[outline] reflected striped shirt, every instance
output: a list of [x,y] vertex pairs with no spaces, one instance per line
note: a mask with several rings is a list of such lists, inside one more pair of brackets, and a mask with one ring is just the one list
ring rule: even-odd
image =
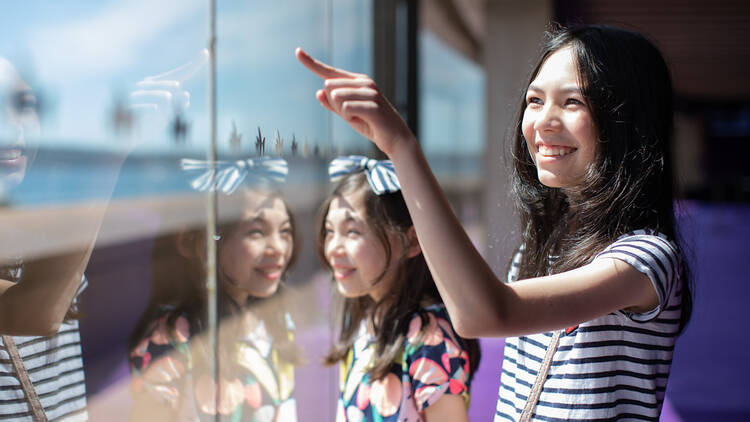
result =
[[[51,337],[28,336],[13,336],[14,340],[49,421],[58,421],[75,422],[88,420],[86,406],[85,383],[78,321],[63,322],[57,333]],[[0,337],[0,420],[33,421],[23,390],[15,372],[5,345]],[[85,289],[87,283],[84,277],[75,298]]]
[[[641,314],[619,311],[569,328],[563,332],[532,420],[546,421],[658,420],[661,410],[671,365],[674,346],[679,329],[681,308],[680,257],[674,244],[664,236],[652,231],[640,230],[622,236],[593,259],[613,258],[624,261],[649,277],[659,297],[659,304],[652,310]],[[507,339],[495,422],[518,420],[542,362],[553,333],[544,333]],[[521,250],[515,256],[508,275],[509,282],[516,281]]]

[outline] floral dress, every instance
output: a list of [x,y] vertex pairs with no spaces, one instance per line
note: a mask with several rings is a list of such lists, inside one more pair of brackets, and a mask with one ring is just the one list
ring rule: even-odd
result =
[[[195,347],[191,342],[191,327],[184,314],[177,317],[171,334],[166,320],[174,314],[166,313],[152,323],[144,338],[130,354],[130,364],[132,375],[131,389],[135,399],[144,394],[168,406],[174,411],[175,419],[206,420],[214,421],[217,410],[222,420],[237,421],[268,422],[297,421],[296,403],[294,397],[294,369],[292,364],[281,362],[262,321],[256,324],[254,328],[237,339],[236,362],[232,363],[237,370],[232,372],[232,378],[220,378],[221,395],[217,404],[214,399],[216,385],[208,370],[196,371]],[[287,314],[287,327],[291,336],[292,323]]]
[[389,374],[381,380],[371,381],[367,372],[372,366],[375,356],[375,339],[367,330],[364,322],[360,327],[352,349],[340,369],[340,385],[341,393],[337,407],[337,422],[386,421],[424,421],[424,410],[445,394],[461,395],[468,406],[469,394],[469,359],[463,341],[454,331],[443,304],[426,307],[429,324],[419,337],[422,326],[421,318],[415,314],[412,318],[403,352],[393,363]]

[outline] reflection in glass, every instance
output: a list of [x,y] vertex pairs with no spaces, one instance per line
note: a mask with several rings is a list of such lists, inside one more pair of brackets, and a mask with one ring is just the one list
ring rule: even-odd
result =
[[[36,99],[29,86],[10,62],[0,56],[0,198],[4,203],[0,206],[3,216],[0,237],[4,246],[0,258],[0,383],[0,419],[29,417],[66,418],[70,420],[85,420],[87,416],[83,366],[81,353],[77,305],[77,298],[87,285],[81,274],[91,248],[67,250],[52,256],[29,256],[27,246],[44,238],[43,229],[19,212],[12,220],[7,217],[10,206],[6,201],[8,192],[20,189],[36,153],[36,138],[39,133],[39,121]],[[49,217],[62,217],[53,213]]]
[[[211,189],[215,179],[220,221],[216,235],[219,327],[217,360],[219,369],[218,393],[210,368],[213,355],[207,336],[206,236],[204,227],[193,227],[162,235],[157,239],[154,247],[152,288],[148,306],[131,336],[132,389],[134,401],[132,420],[170,420],[181,418],[212,420],[217,413],[233,420],[296,420],[294,366],[301,361],[301,353],[293,339],[294,325],[288,312],[284,284],[287,271],[296,259],[295,221],[281,193],[270,181],[286,174],[286,163],[281,159],[256,158],[232,163],[218,163],[215,178],[208,171],[194,179],[193,186],[200,190]],[[207,166],[204,161],[185,160],[182,166],[191,171]]]
[[[218,114],[214,120],[207,107],[212,93],[207,84],[206,26],[210,2],[203,0],[168,0],[157,4],[143,0],[107,0],[75,6],[50,4],[41,9],[35,4],[18,3],[4,11],[6,36],[0,42],[0,78],[0,231],[0,260],[4,292],[20,292],[12,283],[22,278],[24,287],[36,286],[54,300],[35,300],[33,307],[17,299],[13,307],[0,300],[0,331],[15,334],[48,334],[59,326],[18,330],[7,325],[14,306],[37,311],[55,308],[55,320],[63,320],[85,273],[89,284],[80,299],[80,341],[75,320],[62,326],[67,340],[50,337],[45,344],[61,346],[77,367],[69,366],[76,378],[70,389],[61,378],[57,395],[45,392],[41,400],[53,418],[61,414],[96,420],[123,420],[131,416],[129,337],[148,304],[150,281],[163,280],[166,293],[188,296],[205,293],[198,282],[191,291],[169,291],[205,276],[205,249],[201,249],[207,196],[194,194],[175,165],[181,157],[205,157],[211,125],[216,125],[219,156],[234,159],[250,154],[283,155],[294,163],[296,179],[284,186],[285,199],[294,208],[302,234],[313,233],[313,217],[326,187],[323,161],[337,151],[365,150],[368,145],[348,128],[337,127],[308,95],[319,81],[302,73],[290,53],[300,43],[335,62],[366,73],[371,70],[372,1],[296,0],[293,7],[270,2],[222,2],[218,5],[216,66]],[[332,421],[337,373],[321,366],[319,357],[328,347],[329,282],[319,271],[311,239],[293,236],[294,246],[304,250],[287,283],[306,290],[304,307],[295,302],[296,341],[305,347],[308,365],[296,369],[297,385],[313,386],[295,391],[299,410]],[[294,363],[297,347],[290,341],[285,351],[286,313],[288,290],[282,286],[271,297],[250,299],[247,308],[271,335],[277,355]],[[240,193],[219,194],[222,237],[216,244],[226,252],[224,231],[241,219],[229,212]],[[188,270],[174,263],[190,261],[175,246],[194,236],[193,253],[201,252],[188,276],[177,277]],[[238,312],[224,296],[222,321],[236,320]],[[10,398],[11,414],[24,405],[20,389]],[[232,358],[218,356],[219,369],[230,372]],[[54,274],[51,285],[35,285],[41,274]],[[232,324],[224,321],[220,335],[232,337]],[[272,193],[249,182],[241,189]],[[259,125],[262,131],[260,150],[254,148]],[[200,345],[203,332],[193,328],[195,342]],[[212,358],[195,351],[193,361]],[[220,414],[231,400],[214,406]],[[223,339],[221,353],[232,353]],[[32,323],[30,318],[14,318],[15,322]],[[281,383],[289,390],[289,377]],[[260,410],[243,414],[263,415]]]
[[14,66],[4,58],[0,57],[0,199],[5,196],[5,192],[16,187],[23,179],[36,153],[36,138],[39,134],[39,121],[36,98],[28,85],[22,78]]

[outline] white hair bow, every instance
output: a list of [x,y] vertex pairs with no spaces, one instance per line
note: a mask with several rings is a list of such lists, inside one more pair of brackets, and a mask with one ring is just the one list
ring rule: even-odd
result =
[[399,192],[401,188],[393,165],[390,160],[377,160],[362,156],[353,155],[349,156],[335,158],[330,164],[328,169],[330,180],[334,182],[347,175],[355,172],[364,171],[368,181],[374,193],[377,195]]
[[[195,189],[201,191],[217,191],[227,194],[233,193],[243,182],[246,178],[255,179],[259,181],[284,183],[288,174],[288,166],[286,160],[281,158],[260,157],[232,162],[217,161],[212,169],[209,161],[190,159],[181,159],[181,168],[186,171],[200,170],[205,172],[193,180],[190,185]],[[213,176],[215,171],[215,179]]]

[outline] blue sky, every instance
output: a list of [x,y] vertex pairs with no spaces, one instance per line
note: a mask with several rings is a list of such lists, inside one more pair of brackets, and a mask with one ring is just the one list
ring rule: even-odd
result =
[[[127,99],[136,82],[192,61],[207,44],[209,28],[207,0],[123,1],[57,2],[15,2],[3,8],[0,25],[5,36],[0,37],[0,54],[15,63],[26,80],[38,91],[46,104],[41,143],[108,150],[119,145],[112,132],[111,117],[117,99]],[[342,147],[366,142],[336,119],[331,119],[313,97],[321,82],[298,65],[292,53],[297,45],[342,67],[360,72],[371,72],[371,5],[369,1],[330,0],[296,0],[292,2],[218,1],[217,66],[218,136],[220,147],[226,147],[234,123],[243,135],[244,149],[250,150],[258,125],[269,139],[278,129],[282,136]],[[463,140],[462,148],[474,150],[482,146],[484,81],[480,70],[440,44],[435,37],[424,33],[421,38],[422,140],[433,151],[450,151],[456,148],[456,137]],[[187,146],[176,147],[163,124],[150,126],[137,135],[142,150],[204,149],[208,144],[207,65],[181,84],[190,95],[190,106],[183,113],[190,126]],[[328,26],[327,3],[333,6],[332,23]],[[328,36],[333,35],[332,51],[327,51]]]

